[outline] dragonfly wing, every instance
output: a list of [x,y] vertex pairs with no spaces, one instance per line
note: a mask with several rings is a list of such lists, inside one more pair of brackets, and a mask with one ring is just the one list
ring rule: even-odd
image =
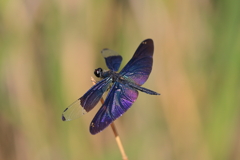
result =
[[112,79],[110,78],[106,78],[100,81],[90,89],[80,98],[73,103],[63,111],[62,116],[62,120],[65,121],[69,121],[78,118],[87,112],[94,108],[94,107],[99,101],[103,94],[107,89],[111,83],[112,81]]
[[95,107],[95,106],[99,101],[101,98],[103,94],[109,87],[112,81],[112,78],[108,77],[100,81],[85,93],[80,99],[81,105],[84,109],[84,111],[85,109],[87,113],[88,112]]
[[134,103],[138,96],[138,91],[126,85],[120,84],[122,83],[115,82],[104,103],[101,107],[100,109],[95,116],[90,125],[90,132],[91,134],[95,134],[103,130],[104,129],[116,119],[119,117],[130,108],[133,103]]
[[68,121],[78,118],[83,115],[85,114],[85,113],[84,109],[80,106],[80,99],[78,99],[74,102],[68,107],[63,111],[62,116],[62,120],[64,121]]
[[112,50],[108,49],[103,49],[101,52],[103,56],[105,59],[106,64],[109,69],[114,71],[118,71],[118,70],[120,66],[122,61],[122,57],[116,52]]
[[148,78],[150,73],[151,73],[153,60],[154,44],[152,39],[146,39],[141,43],[134,54],[132,58],[126,65],[122,70],[120,73],[120,75],[140,86],[145,83],[145,82]]

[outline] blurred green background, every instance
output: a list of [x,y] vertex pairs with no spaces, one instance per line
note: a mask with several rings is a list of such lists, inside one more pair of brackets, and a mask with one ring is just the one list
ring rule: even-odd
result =
[[102,49],[107,47],[120,53],[123,57],[122,68],[132,56],[141,41],[147,38],[153,38],[155,46],[153,69],[149,79],[143,86],[161,93],[160,97],[141,93],[131,109],[120,118],[115,121],[129,160],[231,160],[240,160],[240,19],[240,0],[211,0],[198,1],[184,0],[180,1],[172,0],[165,1],[153,0],[121,0],[92,1],[70,0],[1,0],[0,5],[0,150],[0,160],[77,160],[94,159],[99,160],[122,159],[110,127],[98,134],[93,136],[89,133],[90,122],[100,106],[100,103],[88,114],[76,120],[69,122],[61,122],[61,113],[67,106],[80,97],[92,86],[90,79],[95,68],[102,67],[106,69],[104,60],[100,53]]

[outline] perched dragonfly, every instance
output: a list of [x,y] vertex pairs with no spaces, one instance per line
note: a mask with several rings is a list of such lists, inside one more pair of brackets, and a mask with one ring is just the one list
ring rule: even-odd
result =
[[104,58],[105,58],[106,64],[109,69],[106,71],[101,68],[95,69],[94,74],[98,77],[103,79],[91,88],[80,98],[63,111],[62,118],[63,121],[69,121],[77,118],[93,109],[100,100],[103,94],[109,89],[110,89],[105,101],[93,119],[90,125],[90,134],[96,134],[103,130],[109,125],[116,119],[129,109],[138,97],[138,91],[141,91],[151,95],[161,95],[158,93],[153,91],[146,88],[139,87],[144,84],[148,78],[152,69],[154,46],[152,39],[145,39],[139,46],[131,59],[122,70],[118,74],[117,72],[119,68],[122,61],[122,57],[117,53],[109,49],[103,49],[101,52]]

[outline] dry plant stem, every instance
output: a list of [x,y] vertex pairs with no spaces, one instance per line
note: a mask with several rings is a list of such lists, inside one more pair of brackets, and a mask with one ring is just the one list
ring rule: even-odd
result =
[[[127,155],[126,155],[122,144],[116,128],[114,124],[114,122],[112,122],[111,125],[111,127],[113,131],[115,138],[115,139],[117,143],[122,156],[122,159],[124,160],[128,160]],[[91,79],[91,80],[94,86],[96,83],[96,82],[92,76]],[[103,105],[104,101],[102,97],[100,100]]]

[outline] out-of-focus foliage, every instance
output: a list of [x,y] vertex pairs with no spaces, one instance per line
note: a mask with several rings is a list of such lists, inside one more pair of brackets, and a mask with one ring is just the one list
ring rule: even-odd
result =
[[110,127],[95,136],[90,135],[88,130],[90,122],[100,105],[99,103],[94,110],[77,120],[69,122],[61,122],[61,112],[72,102],[84,94],[92,85],[90,79],[95,68],[101,67],[107,68],[100,53],[101,49],[107,47],[120,53],[123,57],[122,67],[126,64],[141,41],[147,38],[153,38],[155,46],[153,70],[144,87],[160,92],[161,96],[152,96],[142,93],[129,111],[116,121],[117,127],[127,154],[130,160],[134,159],[143,160],[147,159],[156,160],[191,160],[235,160],[240,159],[240,18],[240,0],[230,1],[225,0],[217,1],[192,1],[188,0],[176,1],[138,0],[110,1],[52,0],[48,1],[40,0],[1,0],[0,5],[0,149],[0,159],[9,160],[57,160],[95,159],[99,160],[122,159]]

